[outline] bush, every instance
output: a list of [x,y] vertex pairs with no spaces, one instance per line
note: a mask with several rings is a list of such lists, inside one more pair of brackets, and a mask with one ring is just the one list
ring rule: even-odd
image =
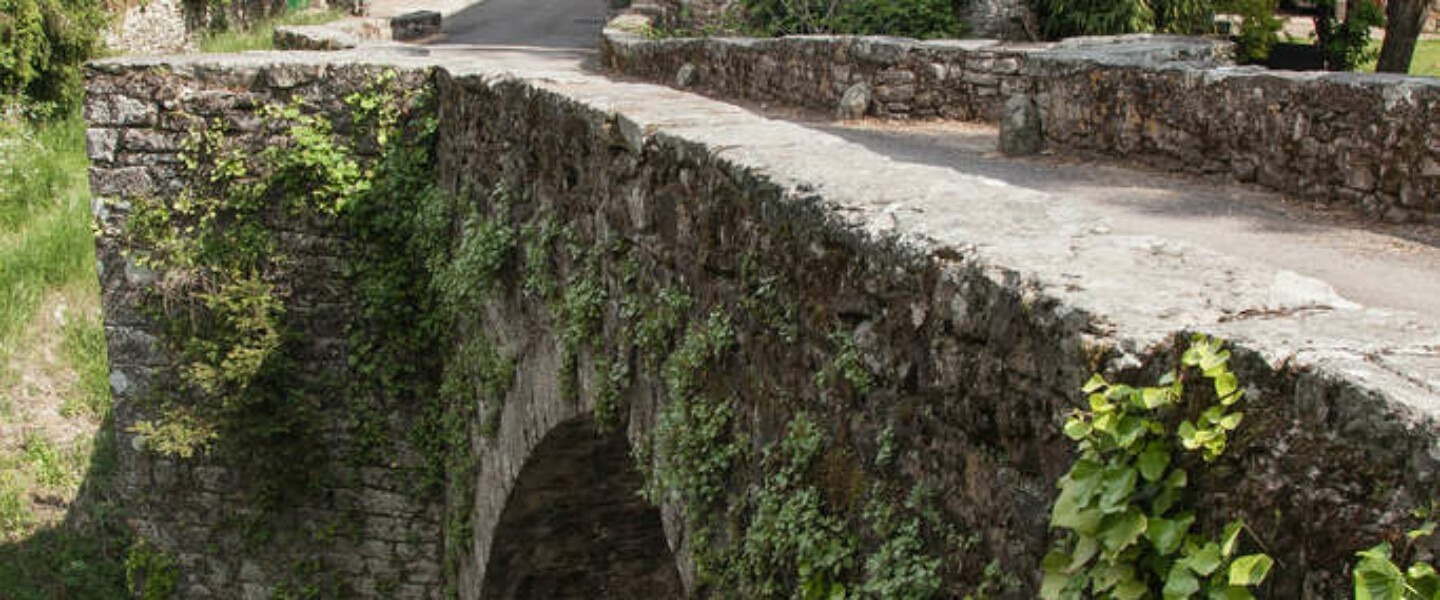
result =
[[1378,50],[1371,47],[1370,28],[1383,26],[1385,19],[1384,12],[1374,0],[1357,0],[1349,4],[1348,13],[1342,22],[1333,18],[1337,0],[1318,0],[1315,20],[1317,45],[1324,52],[1326,69],[1340,71],[1355,70],[1358,66],[1375,59]]
[[79,103],[82,96],[81,64],[96,54],[99,46],[98,35],[107,20],[102,1],[94,0],[0,0],[0,104],[13,106],[23,102],[33,103],[31,110],[41,116],[64,114]]
[[951,0],[745,0],[742,5],[745,22],[757,33],[772,36],[803,34],[893,35],[923,39],[960,37],[964,30]]
[[1248,63],[1263,63],[1267,58],[1276,40],[1276,36],[1282,26],[1281,20],[1275,17],[1276,0],[1222,0],[1217,7],[1217,11],[1241,15],[1243,22],[1235,39],[1237,46],[1237,57],[1240,61]]
[[1031,4],[1040,22],[1043,36],[1052,39],[1090,35],[1112,35],[1145,32],[1192,34],[1205,33],[1211,31],[1214,6],[1210,0],[1032,0]]

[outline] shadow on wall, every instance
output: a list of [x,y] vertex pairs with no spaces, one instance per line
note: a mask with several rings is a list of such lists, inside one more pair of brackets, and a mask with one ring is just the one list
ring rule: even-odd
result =
[[659,512],[638,493],[645,481],[633,467],[629,444],[622,432],[598,433],[592,414],[581,415],[552,429],[527,460],[498,523],[482,593],[483,600],[504,600],[522,598],[582,599],[605,598],[674,598],[684,596],[674,558],[667,545]]

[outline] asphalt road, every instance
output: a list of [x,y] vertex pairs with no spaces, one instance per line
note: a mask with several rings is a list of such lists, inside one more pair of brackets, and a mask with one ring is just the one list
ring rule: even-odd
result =
[[539,49],[593,50],[605,21],[607,5],[604,0],[486,0],[462,10],[446,18],[442,31],[445,35],[439,42],[446,45],[455,44],[520,47]]

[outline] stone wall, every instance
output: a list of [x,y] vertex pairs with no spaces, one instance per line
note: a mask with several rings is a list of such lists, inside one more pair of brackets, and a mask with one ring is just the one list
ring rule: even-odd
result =
[[[1336,597],[1346,592],[1353,552],[1408,527],[1407,511],[1437,496],[1435,324],[1383,311],[1270,301],[1272,270],[1191,249],[1156,251],[1158,239],[1104,235],[1055,221],[1054,199],[933,168],[894,163],[813,131],[657,88],[554,73],[529,81],[453,65],[436,72],[438,183],[458,200],[454,229],[511,231],[513,244],[484,283],[487,299],[435,351],[483,334],[518,369],[495,409],[493,428],[474,463],[472,528],[445,541],[465,549],[452,583],[462,599],[563,593],[566,581],[650,593],[674,584],[654,560],[674,558],[680,579],[691,593],[723,596],[695,565],[707,548],[741,545],[755,518],[756,491],[774,485],[779,443],[805,414],[821,433],[820,454],[799,481],[854,538],[855,554],[844,578],[864,579],[866,560],[886,541],[863,510],[868,500],[884,501],[918,519],[931,506],[941,524],[922,527],[921,549],[939,556],[940,597],[961,597],[989,584],[1014,597],[1035,597],[1056,480],[1070,464],[1071,445],[1058,430],[1091,372],[1140,384],[1173,365],[1184,330],[1202,330],[1233,339],[1234,367],[1248,386],[1244,427],[1221,462],[1190,474],[1206,523],[1242,517],[1278,564],[1269,597]],[[230,465],[164,460],[130,446],[146,381],[167,368],[134,292],[145,273],[127,265],[114,229],[124,223],[124,200],[165,193],[177,176],[161,141],[181,134],[180,111],[245,121],[257,100],[300,95],[332,115],[341,110],[335,99],[374,69],[341,52],[323,60],[313,55],[102,63],[92,70],[88,105],[94,192],[107,198],[100,250],[126,489],[140,534],[183,558],[186,597],[240,597],[236,581],[259,586],[283,581],[274,546],[245,546],[224,533],[225,516],[244,508]],[[416,596],[425,597],[439,534],[432,521],[431,499],[381,492],[407,489],[404,462],[360,471],[362,486],[342,486],[322,503],[288,505],[279,515],[340,516],[344,543],[285,539],[297,555],[309,551],[372,570],[332,571],[360,591],[420,540],[427,554],[395,572]],[[695,431],[676,427],[674,407],[689,405],[728,413],[712,447],[687,448],[721,469],[717,504],[693,506],[679,488],[662,491],[657,512],[636,507],[634,488],[685,456],[666,454],[663,440]],[[343,348],[346,289],[330,289],[340,309],[309,331],[318,345]],[[688,297],[664,329],[648,316],[671,291]],[[344,453],[344,416],[329,412],[337,429],[325,446]],[[315,270],[305,285],[328,289],[334,271]],[[395,414],[397,455],[403,457],[405,414]],[[317,357],[314,367],[347,377],[341,364]],[[323,227],[295,239],[331,240]],[[345,470],[326,454],[321,471]]]
[[1330,73],[1292,73],[1228,66],[1223,45],[1196,39],[1135,36],[1068,40],[1057,44],[999,44],[988,41],[918,41],[887,38],[799,37],[766,40],[729,38],[651,40],[608,29],[602,44],[602,61],[612,72],[686,86],[717,96],[835,111],[848,90],[855,89],[865,114],[881,118],[940,118],[997,122],[1007,98],[1026,93],[1038,102],[1045,145],[1057,152],[1120,158],[1165,169],[1251,181],[1312,202],[1342,206],[1397,222],[1440,220],[1440,146],[1435,145],[1440,126],[1432,117],[1440,108],[1440,80],[1432,78]]
[[[420,483],[421,466],[408,434],[417,416],[407,411],[384,415],[379,443],[362,435],[351,400],[350,340],[355,330],[356,296],[343,274],[355,245],[334,222],[301,222],[276,213],[269,225],[291,263],[286,278],[272,283],[291,289],[285,308],[285,324],[298,335],[296,380],[303,383],[286,402],[308,406],[317,416],[271,440],[261,435],[238,448],[220,441],[225,451],[186,460],[150,451],[135,425],[154,416],[156,393],[176,376],[177,357],[164,343],[164,324],[155,316],[162,299],[153,292],[162,276],[135,263],[122,240],[128,218],[136,202],[173,202],[190,188],[179,156],[185,140],[209,123],[226,129],[252,151],[265,146],[258,110],[263,104],[299,98],[330,114],[349,114],[341,98],[368,85],[379,68],[349,66],[163,65],[141,62],[93,66],[89,71],[85,112],[94,204],[102,233],[97,245],[115,405],[120,491],[130,525],[140,537],[177,560],[179,598],[267,598],[286,590],[295,597],[435,598],[440,592],[440,499]],[[424,71],[408,76],[411,86],[425,83]]]
[[181,52],[193,50],[194,44],[189,34],[183,0],[153,0],[128,7],[117,15],[105,32],[104,43],[110,49],[141,54],[160,54]]

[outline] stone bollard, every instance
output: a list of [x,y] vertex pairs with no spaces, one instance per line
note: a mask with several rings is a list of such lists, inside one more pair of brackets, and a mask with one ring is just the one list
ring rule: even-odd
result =
[[867,84],[857,83],[846,89],[837,107],[837,117],[841,119],[858,119],[864,116],[871,100],[872,94],[871,88]]
[[999,149],[1004,155],[1015,156],[1032,155],[1041,151],[1044,145],[1039,108],[1029,95],[1019,94],[1009,98],[1004,106],[999,129]]

